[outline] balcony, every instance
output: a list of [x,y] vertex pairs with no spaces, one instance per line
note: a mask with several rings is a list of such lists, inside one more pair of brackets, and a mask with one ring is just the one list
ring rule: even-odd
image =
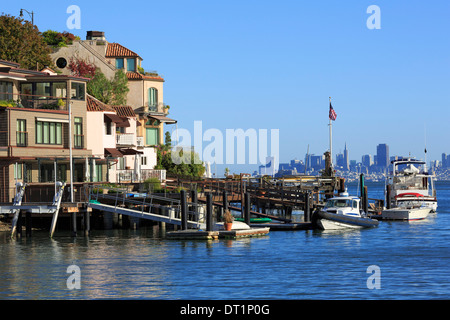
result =
[[116,144],[119,146],[134,146],[136,145],[135,140],[135,134],[133,133],[127,133],[123,134],[121,133],[117,133],[116,136]]
[[146,106],[144,106],[144,112],[153,113],[160,113],[167,114],[170,107],[162,102],[159,103],[148,103],[148,105]]
[[60,110],[67,111],[67,99],[61,97],[41,96],[37,95],[17,94],[8,93],[6,94],[2,94],[2,97],[7,99],[0,100],[0,107],[13,108],[25,108],[29,109],[52,110]]

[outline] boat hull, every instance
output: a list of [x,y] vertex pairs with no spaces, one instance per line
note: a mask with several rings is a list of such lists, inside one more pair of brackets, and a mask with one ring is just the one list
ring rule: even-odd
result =
[[331,213],[324,211],[316,211],[313,215],[313,222],[318,229],[327,230],[352,229],[369,228],[378,226],[379,222],[376,220],[368,218],[356,217],[348,216],[339,214]]
[[381,219],[384,220],[403,220],[401,221],[421,220],[427,217],[431,210],[429,207],[425,207],[423,208],[410,208],[412,209],[404,208],[396,208],[383,210],[381,213]]

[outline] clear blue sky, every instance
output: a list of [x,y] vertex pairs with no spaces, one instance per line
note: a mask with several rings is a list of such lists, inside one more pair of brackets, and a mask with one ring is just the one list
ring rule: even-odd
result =
[[[403,0],[297,1],[232,0],[222,1],[128,1],[25,1],[3,2],[0,11],[17,16],[21,8],[35,11],[35,22],[40,30],[70,31],[84,39],[88,30],[105,31],[108,42],[117,42],[140,54],[144,58],[143,67],[147,70],[156,70],[165,77],[164,103],[171,105],[171,116],[179,121],[178,127],[192,130],[195,120],[203,120],[203,128],[232,129],[280,129],[280,162],[303,158],[309,144],[311,153],[322,154],[329,148],[328,129],[328,102],[330,95],[338,118],[333,124],[333,154],[342,151],[346,142],[352,159],[360,161],[363,154],[376,154],[377,143],[388,143],[391,155],[411,155],[424,159],[425,132],[429,159],[440,159],[443,152],[450,153],[450,97],[449,93],[450,57],[450,0],[428,1]],[[75,4],[81,8],[81,30],[66,30],[67,6]],[[370,30],[366,27],[367,7],[374,4],[381,8],[381,30]],[[250,171],[249,167],[231,167],[234,172]]]

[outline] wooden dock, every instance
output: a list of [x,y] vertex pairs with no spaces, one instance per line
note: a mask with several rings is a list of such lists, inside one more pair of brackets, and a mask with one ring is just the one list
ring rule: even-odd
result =
[[260,227],[256,228],[242,229],[237,229],[229,231],[221,230],[214,231],[192,230],[184,230],[168,232],[166,234],[167,239],[189,240],[206,240],[229,239],[235,239],[266,236],[269,232],[271,228],[265,227]]

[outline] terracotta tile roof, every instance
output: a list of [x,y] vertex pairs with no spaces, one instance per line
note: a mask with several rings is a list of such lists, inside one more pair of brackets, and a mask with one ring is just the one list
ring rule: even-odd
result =
[[108,43],[105,57],[107,58],[120,57],[140,57],[138,54],[121,45],[117,43]]
[[123,117],[136,117],[136,115],[132,107],[130,106],[111,106],[116,112],[118,116]]
[[115,112],[115,110],[110,106],[103,103],[97,99],[92,96],[88,94],[87,95],[86,104],[87,107],[87,111],[104,111]]
[[163,81],[164,83],[164,79],[162,77],[158,76],[152,76],[144,75],[140,73],[136,72],[131,72],[129,71],[126,73],[128,80],[146,80]]

